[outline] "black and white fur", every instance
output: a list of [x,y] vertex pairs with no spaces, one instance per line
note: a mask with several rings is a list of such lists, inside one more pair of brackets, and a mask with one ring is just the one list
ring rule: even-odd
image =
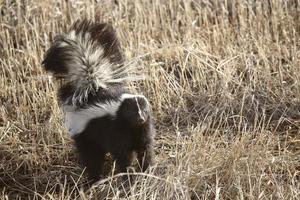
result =
[[148,102],[144,96],[142,96],[123,94],[121,103],[118,108],[116,113],[107,115],[89,120],[84,129],[81,133],[74,136],[74,139],[80,155],[89,175],[89,179],[93,182],[97,181],[101,176],[103,168],[105,154],[110,153],[115,161],[120,172],[126,172],[127,168],[132,162],[135,153],[137,154],[138,162],[144,172],[153,162],[153,143],[155,132],[153,125],[152,118],[150,114]]
[[89,178],[93,181],[98,180],[102,171],[105,153],[111,153],[116,161],[120,171],[125,171],[127,166],[131,163],[133,150],[138,153],[138,159],[144,170],[152,163],[153,147],[153,138],[155,133],[147,99],[141,95],[137,95],[129,94],[125,86],[127,82],[139,78],[129,73],[135,68],[129,65],[124,65],[124,60],[118,40],[112,27],[103,23],[94,23],[90,21],[84,20],[75,22],[68,32],[55,37],[54,42],[46,53],[43,64],[46,71],[51,72],[59,85],[58,97],[61,107],[65,114],[65,123],[71,136],[74,140],[81,159],[89,174]]

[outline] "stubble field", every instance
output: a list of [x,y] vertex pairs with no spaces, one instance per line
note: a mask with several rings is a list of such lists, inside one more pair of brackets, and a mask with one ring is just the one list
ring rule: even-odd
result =
[[[299,0],[270,0],[266,1],[236,0],[161,0],[125,0],[75,1],[0,0],[0,199],[179,199],[300,199],[300,193],[300,4]],[[75,20],[85,18],[111,23],[115,27],[128,63],[134,64],[141,68],[147,79],[133,84],[132,91],[146,95],[151,103],[157,131],[155,150],[156,154],[156,165],[145,173],[135,173],[135,181],[128,185],[123,185],[119,180],[120,176],[112,172],[113,164],[109,158],[105,178],[89,190],[83,186],[87,177],[79,165],[72,141],[64,127],[62,114],[57,103],[55,82],[42,70],[41,63],[45,52],[54,36],[66,30]]]

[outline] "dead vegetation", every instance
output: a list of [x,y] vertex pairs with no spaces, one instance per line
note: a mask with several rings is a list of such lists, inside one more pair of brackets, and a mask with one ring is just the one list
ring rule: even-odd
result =
[[[72,1],[0,0],[0,192],[0,199],[117,199],[121,198],[136,199],[300,199],[300,84],[300,0],[270,0],[266,1],[236,0],[219,1],[209,0],[153,0],[149,1],[135,0],[114,1],[110,0],[92,1]],[[142,67],[149,79],[139,83],[138,92],[145,94],[151,101],[158,131],[156,146],[156,165],[146,174],[135,173],[135,182],[125,185],[121,184],[117,175],[111,172],[111,166],[107,166],[107,177],[88,191],[84,189],[85,175],[78,165],[72,142],[63,126],[62,115],[56,101],[55,86],[40,66],[45,51],[54,35],[63,31],[75,20],[84,17],[113,24],[116,28],[128,61],[134,61]]]

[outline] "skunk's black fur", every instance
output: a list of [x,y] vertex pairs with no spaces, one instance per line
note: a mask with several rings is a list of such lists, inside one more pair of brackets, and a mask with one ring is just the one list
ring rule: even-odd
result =
[[148,102],[144,97],[134,97],[123,100],[117,112],[115,118],[109,115],[91,120],[82,133],[74,137],[77,148],[84,165],[86,168],[89,175],[89,179],[93,182],[97,181],[102,173],[105,154],[110,153],[116,161],[117,166],[120,172],[126,172],[126,168],[131,164],[133,157],[133,152],[137,153],[138,162],[144,172],[153,161],[153,143],[155,134],[155,130],[153,126],[152,118],[150,114]]

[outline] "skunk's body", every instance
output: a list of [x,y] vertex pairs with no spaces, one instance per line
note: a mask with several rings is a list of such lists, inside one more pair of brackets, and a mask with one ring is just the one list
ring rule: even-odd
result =
[[97,181],[102,173],[105,154],[110,153],[116,161],[117,166],[121,172],[126,172],[126,168],[131,164],[133,157],[133,153],[137,153],[138,162],[144,172],[153,161],[153,143],[155,132],[149,110],[147,100],[141,96],[132,96],[134,97],[125,98],[120,105],[117,112],[113,115],[110,114],[90,120],[83,131],[81,133],[74,136],[75,142],[84,165],[86,166],[89,177],[92,182]]
[[[101,173],[104,160],[104,156],[107,152],[111,153],[116,160],[121,171],[125,171],[126,167],[131,163],[131,155],[133,151],[137,151],[139,160],[141,161],[141,155],[146,153],[145,166],[152,162],[152,147],[153,137],[155,132],[153,126],[150,114],[148,101],[144,96],[129,94],[125,86],[127,81],[134,80],[136,77],[130,74],[134,68],[124,65],[124,60],[118,40],[112,27],[106,24],[94,23],[85,20],[75,22],[68,33],[57,36],[49,50],[46,53],[45,58],[43,63],[46,70],[52,73],[54,77],[60,85],[58,93],[58,97],[61,107],[65,114],[65,122],[70,134],[75,141],[80,157],[87,169],[90,178],[95,182]],[[143,119],[143,115],[148,116]]]

